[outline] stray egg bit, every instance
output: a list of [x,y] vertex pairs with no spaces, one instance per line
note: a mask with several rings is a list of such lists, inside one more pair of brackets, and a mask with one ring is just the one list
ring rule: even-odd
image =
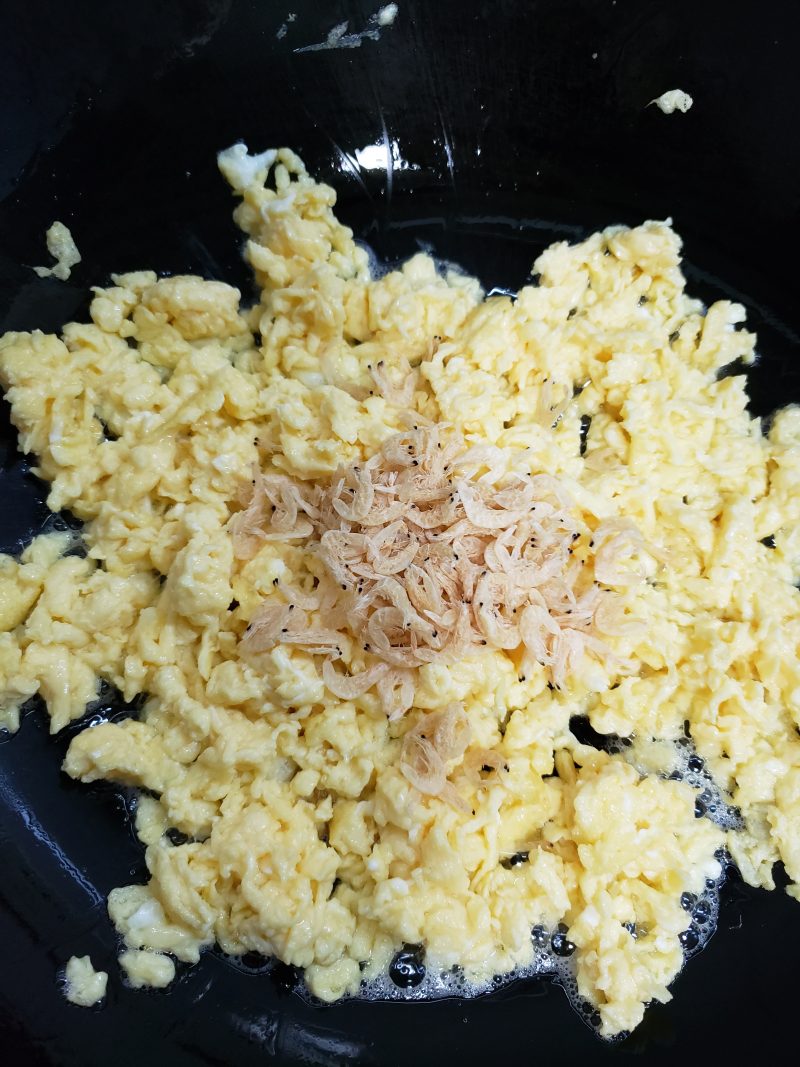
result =
[[108,978],[107,972],[95,970],[89,956],[73,957],[67,962],[64,973],[64,995],[69,1002],[78,1006],[87,1007],[95,1006],[105,997]]
[[36,266],[32,268],[40,278],[52,276],[60,280],[65,281],[69,279],[73,267],[82,260],[70,230],[63,222],[55,221],[46,232],[47,250],[56,261],[55,265],[51,267]]
[[665,92],[650,102],[649,106],[654,104],[665,114],[671,114],[677,110],[685,114],[693,106],[693,98],[681,89],[673,89]]

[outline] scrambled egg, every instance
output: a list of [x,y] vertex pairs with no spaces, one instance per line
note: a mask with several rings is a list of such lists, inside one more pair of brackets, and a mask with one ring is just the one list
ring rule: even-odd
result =
[[[256,949],[304,969],[309,989],[325,1001],[356,993],[405,944],[424,945],[428,969],[459,967],[475,983],[531,965],[533,926],[567,932],[581,996],[597,1005],[606,1036],[635,1027],[650,999],[663,1000],[684,959],[681,935],[691,921],[679,900],[720,876],[720,849],[727,847],[748,883],[769,887],[779,859],[800,894],[800,617],[800,409],[780,411],[767,431],[747,413],[744,377],[717,375],[734,360],[753,361],[754,337],[740,328],[744,310],[723,300],[706,309],[684,293],[679,240],[666,223],[609,229],[573,246],[556,243],[534,264],[540,281],[509,297],[484,298],[477,281],[418,255],[381,278],[371,278],[366,254],[331,212],[336,198],[287,149],[251,157],[238,145],[219,161],[241,201],[235,212],[262,295],[255,307],[243,310],[237,289],[201,278],[127,274],[94,291],[90,324],[69,323],[61,336],[12,333],[0,339],[0,371],[23,452],[35,454],[54,511],[67,507],[84,522],[85,558],[64,533],[38,537],[18,559],[0,557],[0,704],[5,727],[16,730],[21,706],[36,693],[45,699],[53,733],[82,716],[104,680],[130,699],[147,695],[141,715],[87,727],[72,740],[63,768],[82,782],[105,779],[142,789],[136,821],[151,879],[110,893],[109,914],[125,945],[120,961],[133,985],[168,983],[177,959],[191,964],[214,942],[233,955]],[[402,425],[403,412],[371,387],[367,367],[419,367],[412,406],[421,416],[453,426],[470,443],[525,451],[530,473],[545,472],[563,484],[588,531],[615,515],[627,518],[665,555],[628,594],[625,610],[644,624],[614,641],[614,652],[635,666],[625,673],[590,661],[560,689],[549,688],[543,667],[520,675],[512,652],[488,648],[459,664],[432,662],[420,669],[410,713],[389,723],[373,689],[350,701],[331,696],[309,651],[281,644],[255,658],[239,642],[257,609],[312,566],[301,543],[267,539],[249,561],[234,556],[229,526],[255,465],[302,480],[329,480],[341,465],[366,461]],[[471,747],[500,752],[508,771],[470,784],[465,811],[416,790],[398,767],[403,737],[423,713],[461,701],[471,722]],[[727,800],[741,810],[743,829],[727,831],[695,813],[695,790],[670,776],[675,743],[687,733]],[[603,751],[578,741],[569,721],[586,715],[596,732],[635,738],[630,750]],[[363,669],[364,655],[352,643],[341,651],[348,668]]]

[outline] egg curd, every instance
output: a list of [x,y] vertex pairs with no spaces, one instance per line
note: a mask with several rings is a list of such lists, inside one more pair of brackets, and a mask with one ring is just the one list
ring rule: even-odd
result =
[[[726,848],[749,884],[773,888],[773,864],[783,861],[796,897],[800,878],[800,619],[800,410],[778,412],[767,431],[748,413],[744,376],[717,373],[734,361],[753,362],[754,343],[740,306],[722,300],[707,309],[684,293],[679,239],[665,222],[607,229],[576,245],[554,244],[535,261],[538,280],[511,297],[485,297],[478,282],[421,254],[381,277],[332,211],[336,196],[287,149],[250,157],[241,144],[220,155],[262,297],[246,309],[237,290],[218,281],[132,272],[93,292],[90,323],[68,323],[61,336],[13,332],[0,339],[0,373],[23,452],[35,454],[53,512],[66,508],[83,521],[84,558],[69,533],[39,535],[18,558],[0,556],[0,716],[9,731],[35,693],[46,703],[53,733],[83,716],[105,681],[129,700],[145,695],[139,714],[89,725],[72,739],[63,769],[83,782],[105,779],[140,790],[136,820],[151,880],[113,890],[108,902],[129,982],[161,986],[214,943],[233,956],[257,950],[303,969],[310,993],[332,1002],[384,973],[402,946],[421,946],[429,973],[455,968],[474,984],[532,966],[543,938],[556,940],[605,1036],[636,1027],[649,1000],[668,1001],[692,919],[684,903],[719,877]],[[736,829],[696,807],[697,790],[673,771],[689,738],[725,802],[742,812]],[[586,744],[578,721],[632,743]]]

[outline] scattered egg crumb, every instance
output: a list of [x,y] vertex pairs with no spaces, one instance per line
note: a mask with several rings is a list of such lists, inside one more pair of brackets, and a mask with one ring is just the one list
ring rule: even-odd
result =
[[377,14],[377,24],[382,27],[391,26],[394,22],[398,13],[398,5],[395,3],[391,3],[378,10]]
[[55,221],[46,232],[47,247],[49,252],[57,262],[51,267],[36,266],[32,268],[40,278],[52,276],[64,281],[69,279],[72,268],[81,261],[81,257],[69,228],[59,221]]
[[89,956],[77,957],[72,956],[65,967],[65,980],[64,993],[67,1000],[76,1005],[84,1007],[90,1007],[96,1005],[104,998],[106,991],[108,976],[106,972],[95,970]]
[[175,964],[170,957],[160,953],[140,950],[128,950],[119,955],[119,962],[131,986],[135,988],[165,988],[175,979]]
[[379,41],[382,30],[391,27],[394,23],[398,14],[398,5],[394,3],[389,3],[368,17],[366,28],[358,32],[348,33],[349,21],[344,21],[335,25],[329,32],[325,40],[321,42],[294,49],[295,53],[306,53],[327,50],[359,48],[365,40]]
[[665,92],[660,96],[649,102],[654,104],[665,114],[671,114],[677,110],[685,114],[693,106],[693,98],[681,89],[673,89]]

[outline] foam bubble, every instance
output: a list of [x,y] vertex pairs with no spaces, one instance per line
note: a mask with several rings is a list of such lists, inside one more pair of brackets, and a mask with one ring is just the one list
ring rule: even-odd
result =
[[373,280],[377,280],[383,277],[395,267],[389,261],[381,259],[369,243],[363,239],[357,238],[353,242],[367,254],[369,271],[370,275]]
[[[372,1001],[419,1001],[453,998],[474,999],[521,981],[536,979],[551,979],[563,989],[579,1017],[587,1026],[596,1031],[601,1023],[596,1006],[586,1001],[579,993],[576,974],[576,954],[562,956],[553,951],[553,939],[560,932],[539,926],[532,933],[534,948],[531,964],[480,982],[468,980],[459,967],[444,971],[428,966],[419,984],[403,988],[396,986],[387,973],[377,976],[363,983],[356,999]],[[685,894],[687,918],[686,930],[681,939],[684,947],[684,959],[688,960],[703,949],[715,930],[719,912],[720,890],[725,878],[724,872],[716,881],[709,881],[700,894]],[[630,932],[632,937],[640,936],[634,927]],[[623,1035],[617,1035],[613,1040],[619,1040]],[[307,998],[307,991],[300,991]]]
[[[393,271],[401,269],[408,259],[407,255],[397,259],[382,259],[368,242],[361,238],[355,238],[355,244],[366,252],[368,259],[370,275],[373,280],[378,280]],[[437,256],[433,243],[417,237],[416,242],[419,251],[427,255],[433,260],[437,273],[442,277],[452,274],[462,277],[471,277],[472,275],[456,262]],[[488,295],[506,295],[513,298],[517,295],[515,291],[495,286]]]
[[[474,999],[520,982],[541,979],[553,981],[563,989],[580,1020],[596,1033],[602,1020],[596,1006],[587,1001],[579,994],[576,973],[577,952],[571,951],[565,955],[563,942],[568,932],[564,925],[553,929],[540,924],[532,928],[533,955],[530,964],[482,981],[470,981],[459,967],[443,970],[435,967],[420,954],[422,977],[412,985],[398,986],[387,972],[363,982],[356,999],[371,1001],[422,1001],[449,998]],[[709,775],[691,740],[686,737],[674,742],[660,742],[670,746],[669,759],[670,769],[657,772],[633,738],[611,737],[606,739],[606,750],[627,760],[643,774],[662,773],[663,777],[681,779],[698,791],[698,800],[703,807],[696,814],[710,819],[725,829],[739,829],[743,825],[740,813],[728,803]],[[721,873],[716,880],[707,880],[702,891],[696,894],[684,893],[680,901],[686,912],[686,926],[681,936],[685,962],[703,950],[716,928],[719,913],[720,897],[730,859],[725,853],[721,858]],[[630,936],[636,939],[645,933],[632,924],[625,924]],[[300,980],[298,991],[305,999],[314,1000]],[[626,1037],[623,1032],[608,1040],[615,1043]]]
[[[725,796],[707,771],[704,760],[699,756],[691,738],[681,738],[675,741],[659,741],[660,746],[669,746],[669,771],[661,776],[683,781],[699,792],[696,799],[696,817],[706,817],[724,830],[741,830],[745,826],[739,809],[729,804]],[[615,747],[610,745],[608,750],[618,752],[642,774],[653,774],[653,769],[640,747],[626,740]]]

